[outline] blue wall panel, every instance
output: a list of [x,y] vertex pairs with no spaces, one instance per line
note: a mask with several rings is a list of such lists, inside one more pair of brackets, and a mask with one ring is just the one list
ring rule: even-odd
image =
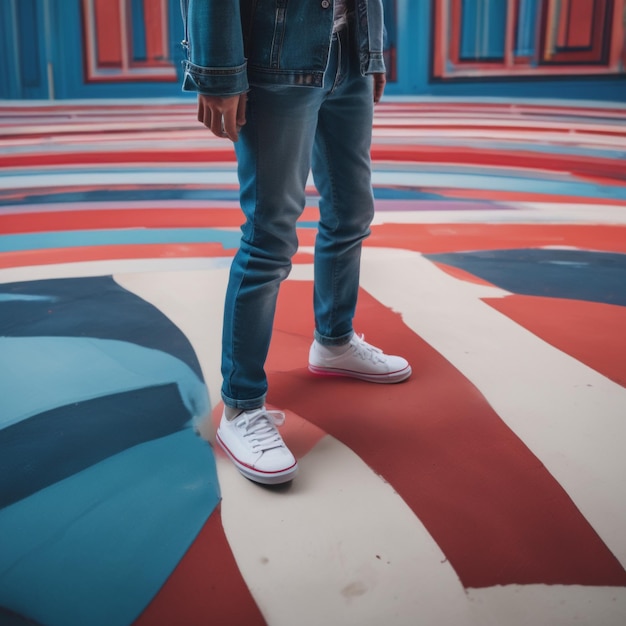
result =
[[5,2],[0,4],[0,98],[17,98],[18,89],[17,76],[15,65],[13,38],[13,13],[11,5]]
[[0,35],[2,39],[0,46],[1,61],[0,98],[20,99],[47,98],[49,94],[47,79],[47,62],[44,11],[44,3],[33,0],[4,0],[0,5]]
[[144,24],[144,5],[143,0],[131,0],[130,6],[131,8],[131,21],[133,32],[132,40],[133,46],[133,59],[138,60],[144,60],[147,58],[146,35]]
[[36,90],[42,85],[42,69],[40,61],[41,57],[40,50],[46,44],[41,36],[31,37],[32,33],[40,33],[38,15],[34,0],[21,0],[16,6],[18,34],[17,41],[17,48],[18,58],[23,61],[20,65],[20,82],[25,92]]
[[520,0],[519,9],[519,20],[516,35],[515,56],[531,56],[534,52],[536,44],[536,30],[535,26],[538,9],[538,0]]
[[504,54],[506,23],[506,4],[500,0],[463,0],[461,4],[462,10],[460,57],[464,59],[473,60],[483,60],[502,59]]

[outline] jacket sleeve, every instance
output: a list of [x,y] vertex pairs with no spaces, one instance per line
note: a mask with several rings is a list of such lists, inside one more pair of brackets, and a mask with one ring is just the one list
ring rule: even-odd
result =
[[182,87],[184,91],[193,91],[203,94],[221,96],[227,96],[239,94],[248,90],[247,70],[240,15],[239,0],[180,0],[185,34],[183,44],[187,49],[187,58],[183,63],[184,73]]

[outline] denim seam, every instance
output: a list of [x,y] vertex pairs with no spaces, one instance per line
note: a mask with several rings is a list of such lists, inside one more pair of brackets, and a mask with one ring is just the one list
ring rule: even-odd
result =
[[[336,313],[335,306],[337,299],[337,274],[336,270],[337,264],[337,259],[334,255],[332,263],[332,306],[329,315],[328,325],[330,329],[334,326]],[[331,213],[334,221],[333,230],[336,230],[338,219],[336,212],[337,203],[336,186],[332,167],[328,167],[328,177],[330,188]],[[322,134],[321,141],[324,150],[325,162],[329,163],[329,152],[327,144],[326,137]]]
[[[239,330],[235,326],[235,322],[241,318],[238,312],[241,305],[238,297],[235,297],[235,308],[233,312],[234,319],[232,323],[233,330],[231,339],[231,355],[230,372],[228,382],[228,387],[230,392],[233,396],[241,394],[241,388],[233,389],[232,380],[235,374],[236,361],[235,354],[238,354],[239,346],[236,338],[240,336]],[[262,395],[251,399],[242,400],[238,398],[227,396],[229,400],[234,401],[237,407],[247,409],[256,407],[247,406],[251,403],[256,404],[262,399],[262,404],[264,403],[266,395],[266,390]],[[251,217],[246,216],[246,222],[250,224],[251,231],[248,236],[252,242],[255,239],[257,214],[256,209]],[[249,253],[246,260],[246,268],[242,268],[242,276],[237,287],[237,294],[238,296],[250,259]],[[259,148],[259,139],[254,142],[256,152],[255,157],[255,167],[258,168],[259,158],[258,150]],[[259,178],[258,174],[255,176],[254,199],[255,206],[258,196],[258,182]],[[249,107],[249,115],[255,115],[253,107]],[[254,125],[256,133],[259,125]],[[223,400],[226,394],[222,393]]]
[[350,27],[350,22],[348,22],[343,29],[343,30],[337,33],[339,48],[338,53],[338,68],[335,83],[332,90],[333,92],[337,89],[350,77],[352,48],[352,33]]
[[335,73],[335,76],[333,80],[333,84],[329,92],[329,95],[332,95],[335,91],[342,83],[342,69],[341,65],[342,59],[342,46],[340,33],[336,33],[337,47],[337,65]]

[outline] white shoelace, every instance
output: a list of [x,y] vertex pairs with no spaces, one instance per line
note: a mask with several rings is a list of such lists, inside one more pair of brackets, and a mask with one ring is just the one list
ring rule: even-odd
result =
[[284,446],[284,442],[276,429],[277,426],[282,426],[285,421],[285,415],[282,411],[259,409],[258,411],[244,413],[241,420],[236,426],[245,430],[243,437],[248,440],[254,451],[266,451]]
[[383,363],[387,361],[382,350],[371,345],[364,341],[364,335],[357,335],[355,334],[351,343],[357,356],[364,360],[370,360],[373,362],[378,362]]

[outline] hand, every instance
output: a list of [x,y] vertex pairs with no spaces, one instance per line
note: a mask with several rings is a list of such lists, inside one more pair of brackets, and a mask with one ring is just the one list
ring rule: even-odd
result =
[[382,98],[386,83],[386,75],[383,73],[374,73],[373,76],[373,99],[375,104],[379,102]]
[[198,120],[213,132],[217,137],[230,139],[235,143],[238,139],[239,130],[246,122],[246,93],[229,97],[213,96],[208,95],[198,94]]

